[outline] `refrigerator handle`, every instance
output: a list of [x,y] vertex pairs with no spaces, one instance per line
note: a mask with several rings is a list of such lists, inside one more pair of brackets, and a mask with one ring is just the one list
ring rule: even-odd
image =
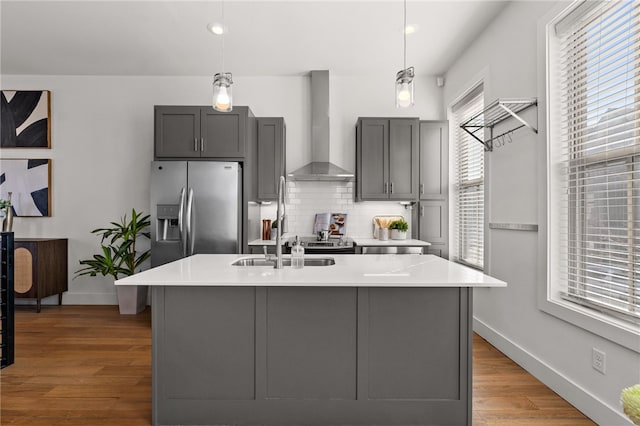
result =
[[189,191],[186,212],[186,216],[187,222],[186,226],[187,232],[187,239],[189,246],[189,250],[188,255],[192,255],[194,250],[195,240],[195,230],[193,218],[193,208],[194,198],[193,200],[194,193],[192,188],[190,188]]
[[186,235],[184,231],[184,218],[185,198],[186,194],[184,186],[180,192],[180,198],[178,214],[178,226],[179,234],[182,245],[182,256],[186,258]]

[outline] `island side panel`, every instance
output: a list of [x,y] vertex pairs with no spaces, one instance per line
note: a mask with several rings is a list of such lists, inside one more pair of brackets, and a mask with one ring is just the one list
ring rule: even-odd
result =
[[368,399],[407,400],[460,400],[460,308],[459,304],[460,288],[399,289],[389,288],[370,288],[369,293],[369,324],[368,343],[369,363],[361,367],[368,369]]
[[471,380],[472,308],[472,289],[462,288],[359,288],[358,314],[358,400],[366,405],[368,411],[377,415],[378,421],[384,418],[383,424],[404,424],[471,425],[472,384]]
[[295,288],[275,287],[267,289],[266,309],[267,357],[267,399],[279,399],[356,400],[357,302],[357,288],[336,288],[302,287]]
[[255,287],[185,287],[161,287],[163,305],[160,316],[153,317],[161,323],[155,322],[154,336],[162,345],[161,351],[154,350],[154,371],[162,380],[154,382],[154,391],[160,396],[154,399],[155,405],[154,410],[163,423],[181,423],[182,413],[176,407],[187,408],[186,401],[234,401],[255,399]]

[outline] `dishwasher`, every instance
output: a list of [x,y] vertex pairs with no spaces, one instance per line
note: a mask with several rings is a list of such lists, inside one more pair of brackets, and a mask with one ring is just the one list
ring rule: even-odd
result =
[[419,246],[363,246],[361,247],[356,247],[358,254],[364,254],[362,255],[371,254],[423,254],[423,247]]

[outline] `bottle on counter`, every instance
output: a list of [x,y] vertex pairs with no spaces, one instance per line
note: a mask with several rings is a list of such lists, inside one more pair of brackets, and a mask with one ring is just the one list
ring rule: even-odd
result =
[[300,243],[299,237],[296,235],[296,239],[291,249],[291,260],[292,268],[296,269],[300,269],[304,267],[304,247]]

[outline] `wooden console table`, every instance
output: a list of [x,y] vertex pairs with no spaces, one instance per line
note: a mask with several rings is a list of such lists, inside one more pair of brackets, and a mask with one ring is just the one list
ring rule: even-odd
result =
[[41,311],[41,299],[58,293],[58,304],[62,303],[62,292],[68,291],[68,264],[67,257],[68,239],[30,238],[17,238],[14,245],[15,263],[15,275],[14,288],[16,298],[36,298],[37,313]]

